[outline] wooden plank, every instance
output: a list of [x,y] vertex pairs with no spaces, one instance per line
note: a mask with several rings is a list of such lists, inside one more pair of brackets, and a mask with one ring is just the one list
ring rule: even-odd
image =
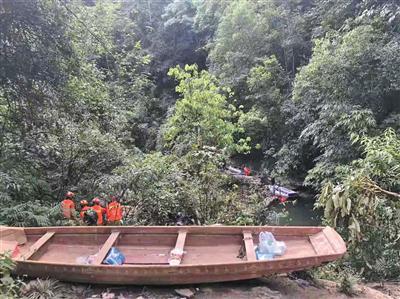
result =
[[250,231],[243,231],[243,238],[245,246],[246,252],[247,261],[256,261],[257,259],[256,257],[254,244],[252,234]]
[[321,255],[327,255],[335,253],[331,245],[323,232],[319,233],[308,237],[314,250],[316,254]]
[[[185,241],[186,241],[187,231],[185,230],[180,230],[178,233],[178,235],[176,243],[174,250],[176,250],[182,252],[184,251]],[[183,261],[181,260],[180,259],[179,264]],[[182,258],[183,260],[183,255]]]
[[23,256],[24,259],[27,260],[29,259],[42,247],[52,238],[55,233],[56,232],[48,232],[45,234],[32,245],[29,250],[28,253]]
[[190,234],[203,234],[226,235],[242,235],[243,229],[251,231],[255,234],[264,231],[272,232],[276,236],[307,236],[315,234],[321,231],[324,227],[304,227],[289,226],[285,227],[281,226],[218,226],[139,226],[122,226],[118,227],[106,226],[94,226],[86,227],[78,226],[74,227],[58,227],[36,228],[24,228],[26,234],[41,234],[48,230],[54,231],[58,234],[109,234],[114,231],[119,231],[123,234],[176,234],[181,230],[186,230]]
[[183,251],[184,249],[185,242],[187,234],[187,231],[179,231],[176,243],[175,248],[176,249]]
[[107,255],[109,251],[114,244],[115,242],[118,238],[120,234],[120,232],[112,232],[111,234],[103,245],[99,252],[98,251],[97,256],[94,262],[93,261],[93,265],[101,265],[103,261]]

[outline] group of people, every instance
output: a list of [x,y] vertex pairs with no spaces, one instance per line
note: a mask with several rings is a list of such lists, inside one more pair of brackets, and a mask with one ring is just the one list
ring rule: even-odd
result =
[[68,191],[66,194],[64,199],[61,203],[61,208],[64,218],[72,221],[79,220],[82,224],[89,225],[121,225],[123,216],[123,207],[118,196],[110,196],[110,202],[104,207],[102,206],[100,198],[96,197],[92,199],[90,205],[87,200],[81,200],[79,205],[80,209],[78,218],[74,197],[75,197],[75,193]]

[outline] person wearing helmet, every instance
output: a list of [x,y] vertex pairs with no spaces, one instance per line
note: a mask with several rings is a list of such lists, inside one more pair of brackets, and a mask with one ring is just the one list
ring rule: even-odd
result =
[[89,204],[88,206],[88,201],[86,200],[81,200],[80,203],[81,209],[80,214],[80,218],[83,222],[84,216],[86,211],[90,209]]
[[123,213],[122,206],[121,206],[119,198],[116,196],[111,196],[111,202],[108,204],[107,209],[107,224],[110,225],[121,225],[122,223]]
[[92,205],[91,209],[95,211],[97,215],[97,225],[103,225],[104,223],[104,214],[106,214],[106,209],[101,206],[100,203],[100,199],[97,197],[95,197],[92,201]]
[[74,219],[75,217],[75,204],[73,200],[73,199],[75,195],[73,192],[69,191],[68,191],[65,196],[65,198],[61,203],[61,207],[63,215],[66,219]]

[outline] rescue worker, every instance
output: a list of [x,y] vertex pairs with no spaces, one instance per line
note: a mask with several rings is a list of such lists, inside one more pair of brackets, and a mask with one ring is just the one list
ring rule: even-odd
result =
[[85,211],[89,210],[90,208],[87,200],[81,200],[80,202],[81,208],[80,215],[80,219],[83,221],[85,213]]
[[100,203],[100,199],[97,197],[95,197],[92,201],[92,205],[91,209],[95,211],[97,215],[97,225],[103,225],[104,223],[104,217],[106,213],[106,209],[101,206]]
[[61,207],[63,215],[66,219],[74,219],[75,217],[75,204],[73,200],[73,199],[75,195],[73,192],[69,191],[68,191],[65,196],[65,198],[61,203]]
[[123,209],[117,196],[111,196],[111,202],[108,204],[107,209],[107,224],[110,225],[121,225],[122,223],[123,213]]
[[245,176],[250,176],[251,172],[250,168],[246,166],[243,168],[243,171]]

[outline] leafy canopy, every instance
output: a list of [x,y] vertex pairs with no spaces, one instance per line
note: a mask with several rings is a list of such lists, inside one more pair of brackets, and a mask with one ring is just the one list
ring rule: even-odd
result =
[[220,149],[225,149],[229,151],[246,151],[249,149],[245,140],[239,140],[239,143],[235,142],[235,134],[243,132],[243,129],[234,122],[234,118],[240,114],[233,105],[228,103],[226,94],[229,93],[229,89],[218,86],[217,78],[206,71],[199,71],[197,65],[186,65],[184,68],[178,67],[170,69],[168,74],[179,81],[176,91],[182,95],[181,99],[177,101],[174,111],[168,122],[164,137],[168,146],[173,149],[179,151],[183,150],[184,152],[192,148],[201,148],[204,146],[214,146]]
[[400,257],[398,249],[400,245],[399,239],[400,233],[400,171],[400,137],[391,129],[387,129],[384,134],[376,137],[361,137],[360,141],[363,151],[364,157],[355,161],[349,166],[341,166],[336,169],[338,180],[326,183],[317,202],[317,207],[323,207],[326,221],[331,225],[341,227],[350,244],[351,260],[356,267],[360,269],[366,267],[365,271],[367,276],[392,277],[400,274]]

